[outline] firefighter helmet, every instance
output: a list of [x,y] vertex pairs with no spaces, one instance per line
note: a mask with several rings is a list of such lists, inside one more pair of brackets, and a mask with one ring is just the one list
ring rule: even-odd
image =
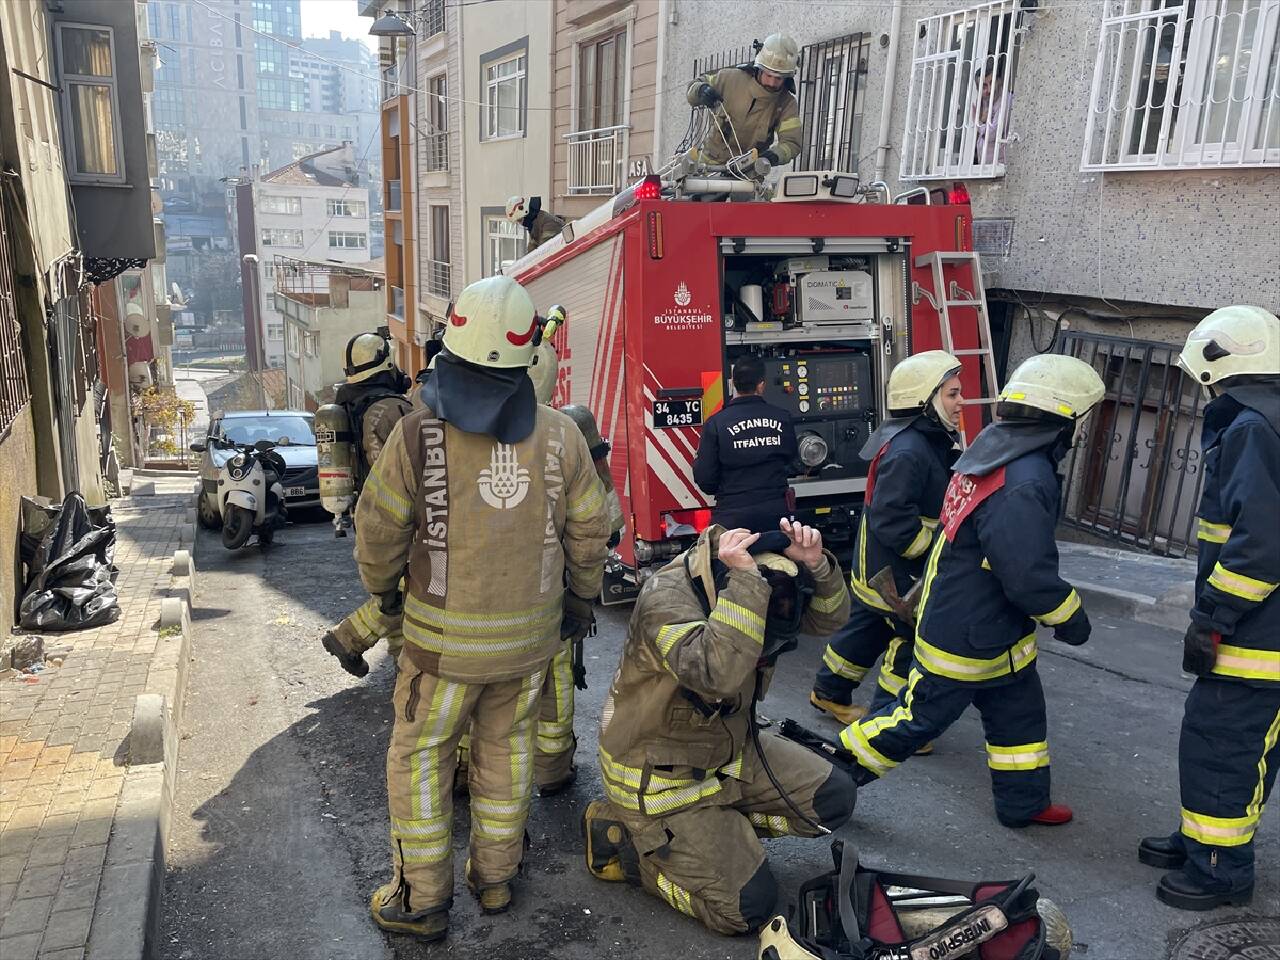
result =
[[1046,414],[1072,421],[1081,420],[1103,398],[1105,391],[1103,381],[1091,365],[1077,358],[1063,355],[1035,355],[1019,365],[1000,394],[996,414],[1002,418],[1036,419]]
[[391,346],[385,338],[375,333],[361,333],[351,338],[346,345],[344,374],[348,383],[357,383],[370,378],[383,371],[397,369],[391,354]]
[[1225,378],[1242,375],[1269,376],[1280,374],[1280,319],[1263,308],[1245,305],[1234,305],[1218,309],[1208,315],[1191,331],[1178,361],[1179,365],[1202,385],[1211,385]]
[[443,339],[444,346],[453,356],[480,366],[500,368],[529,367],[533,359],[538,322],[533,302],[523,287],[509,277],[493,276],[474,282],[463,290],[453,307]]
[[820,960],[819,956],[802,946],[792,937],[785,918],[779,914],[762,926],[760,932],[760,947],[757,960]]
[[516,195],[509,198],[506,203],[505,213],[508,220],[512,222],[518,223],[523,220],[527,213],[526,206],[526,199],[522,196]]
[[754,66],[784,77],[792,77],[797,69],[799,53],[798,43],[791,37],[780,32],[768,36],[755,57]]
[[601,437],[596,419],[588,408],[584,405],[571,403],[560,407],[560,412],[568,416],[573,420],[586,441],[593,460],[601,460],[607,457],[611,448],[609,443]]
[[888,408],[891,416],[908,416],[923,411],[943,384],[961,371],[961,360],[944,350],[930,350],[907,357],[894,367],[888,381]]

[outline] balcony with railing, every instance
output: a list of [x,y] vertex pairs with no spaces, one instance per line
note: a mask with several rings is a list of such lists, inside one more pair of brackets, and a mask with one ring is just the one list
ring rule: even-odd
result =
[[398,179],[386,181],[386,187],[384,209],[389,212],[399,212],[402,208],[402,196],[401,181]]
[[424,134],[422,137],[423,147],[423,167],[426,172],[440,172],[449,170],[448,141],[446,132]]
[[622,189],[628,125],[618,125],[565,134],[568,144],[568,194],[573,195],[597,195],[610,196]]
[[403,321],[405,317],[405,297],[404,288],[397,286],[392,286],[391,291],[392,295],[391,314],[396,318]]
[[401,81],[401,71],[400,64],[393,62],[382,67],[381,74],[381,101],[385,102],[399,96],[405,92]]
[[447,262],[428,260],[427,265],[426,289],[429,293],[443,299],[449,299],[451,295],[451,265]]

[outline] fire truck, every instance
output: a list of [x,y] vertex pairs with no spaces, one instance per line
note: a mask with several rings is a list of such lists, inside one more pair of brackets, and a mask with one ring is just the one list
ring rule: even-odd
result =
[[[966,191],[915,191],[894,201],[882,183],[864,187],[849,173],[782,174],[770,200],[716,196],[713,182],[680,182],[649,177],[620,193],[505,270],[527,288],[540,310],[560,303],[567,318],[551,340],[560,361],[554,404],[586,404],[612,442],[611,467],[628,527],[609,564],[604,602],[629,600],[648,574],[681,552],[709,522],[713,499],[699,489],[691,472],[703,422],[724,405],[731,365],[744,354],[757,354],[766,365],[766,400],[789,411],[795,420],[801,464],[791,481],[797,518],[818,526],[837,556],[851,548],[869,465],[858,453],[884,414],[886,378],[896,362],[917,351],[942,348],[961,356],[964,393],[980,405],[995,393],[995,374],[978,257],[972,250],[971,214]],[[984,407],[965,411],[969,434],[980,428]]]

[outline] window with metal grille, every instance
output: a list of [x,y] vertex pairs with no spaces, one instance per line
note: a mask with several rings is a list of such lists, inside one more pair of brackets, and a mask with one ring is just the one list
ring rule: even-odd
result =
[[900,173],[902,180],[999,177],[1005,174],[1005,149],[1008,141],[1020,42],[1030,12],[1022,0],[994,0],[969,8],[916,21]]
[[1109,0],[1105,7],[1091,93],[1082,163],[1082,170],[1189,169],[1217,167],[1280,165],[1280,0]]
[[695,59],[693,71],[693,77],[700,77],[708,73],[727,67],[744,65],[752,62],[759,47],[757,43],[722,51]]
[[22,409],[31,399],[16,308],[15,291],[8,246],[8,236],[2,201],[0,201],[0,438],[3,438]]
[[856,170],[859,151],[862,110],[862,90],[860,81],[867,71],[869,34],[856,33],[808,45],[801,50],[797,84],[804,142],[793,168],[797,170]]

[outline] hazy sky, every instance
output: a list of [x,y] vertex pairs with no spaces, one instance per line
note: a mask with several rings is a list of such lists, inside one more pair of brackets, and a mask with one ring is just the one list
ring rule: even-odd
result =
[[373,19],[358,16],[358,0],[301,0],[301,16],[303,37],[318,36],[327,37],[330,30],[336,30],[348,37],[361,40],[376,50],[376,40],[367,34]]

